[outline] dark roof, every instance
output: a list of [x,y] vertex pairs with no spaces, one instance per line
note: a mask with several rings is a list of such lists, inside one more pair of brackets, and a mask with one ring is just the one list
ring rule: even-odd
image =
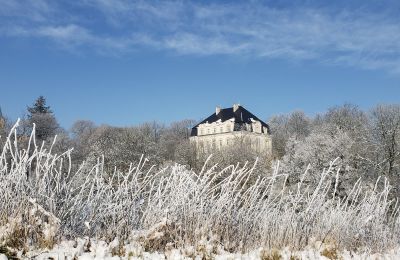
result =
[[221,122],[232,119],[233,117],[235,120],[235,124],[243,125],[245,123],[251,123],[251,117],[253,120],[260,121],[262,125],[262,126],[267,128],[269,133],[269,127],[266,123],[261,120],[256,116],[243,107],[239,105],[237,110],[234,113],[233,108],[233,107],[221,109],[219,113],[218,114],[214,113],[205,119],[194,126],[191,130],[191,136],[197,136],[197,128],[200,124],[207,123],[205,122],[212,123],[221,120]]

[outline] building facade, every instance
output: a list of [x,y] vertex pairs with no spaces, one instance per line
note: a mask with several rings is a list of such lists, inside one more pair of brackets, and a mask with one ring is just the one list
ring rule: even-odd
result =
[[215,149],[220,149],[232,145],[236,142],[246,143],[258,153],[270,153],[272,148],[270,131],[268,125],[243,107],[237,104],[232,107],[222,109],[217,106],[215,113],[214,113],[196,125],[191,130],[190,142],[196,144],[196,150],[203,152],[209,152]]

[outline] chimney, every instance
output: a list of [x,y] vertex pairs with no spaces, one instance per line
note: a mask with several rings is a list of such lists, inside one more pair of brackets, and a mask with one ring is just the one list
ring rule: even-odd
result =
[[239,108],[240,104],[234,104],[233,107],[233,112],[236,112]]
[[218,105],[216,108],[216,115],[218,115],[220,113],[221,109]]

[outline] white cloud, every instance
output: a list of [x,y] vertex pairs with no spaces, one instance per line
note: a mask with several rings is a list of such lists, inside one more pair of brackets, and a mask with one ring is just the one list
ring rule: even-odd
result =
[[63,41],[81,43],[87,42],[92,40],[92,36],[88,33],[86,29],[76,25],[72,24],[65,26],[50,26],[40,27],[36,32],[37,35],[51,38],[52,39],[59,41]]
[[63,47],[67,49],[74,50],[80,46],[85,46],[94,47],[98,52],[106,54],[111,52],[112,56],[118,54],[122,52],[126,52],[134,44],[132,39],[117,38],[97,35],[82,27],[74,24],[70,24],[65,26],[51,26],[41,27],[31,33],[37,37],[46,37],[58,43]]
[[[14,36],[32,36],[49,38],[60,44],[72,47],[89,46],[101,49],[103,53],[126,52],[144,47],[166,50],[185,55],[219,55],[242,56],[259,59],[312,60],[326,64],[352,66],[367,69],[380,69],[396,73],[400,73],[400,18],[392,15],[360,9],[356,10],[334,10],[312,7],[276,8],[265,5],[257,1],[245,3],[221,4],[201,4],[197,2],[173,1],[84,0],[70,10],[81,9],[81,14],[71,14],[68,8],[61,7],[42,0],[35,4],[31,1],[27,1],[36,15],[22,17],[15,14],[22,6],[7,0],[0,0],[0,5],[7,6],[8,14],[0,13],[0,19],[14,17],[13,26],[1,30],[3,35]],[[90,12],[92,21],[85,16],[86,12]],[[72,17],[69,22],[65,17]]]
[[46,0],[24,0],[20,1],[14,0],[0,0],[0,17],[13,17],[21,19],[27,19],[33,22],[40,22],[45,20],[48,15],[55,11],[51,7]]

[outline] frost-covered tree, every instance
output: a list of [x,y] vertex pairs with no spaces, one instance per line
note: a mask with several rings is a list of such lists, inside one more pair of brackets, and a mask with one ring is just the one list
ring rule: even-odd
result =
[[75,125],[74,124],[75,138],[75,142],[86,143],[82,146],[78,146],[77,156],[81,155],[86,159],[92,161],[104,156],[105,168],[107,172],[113,172],[115,168],[119,170],[127,170],[131,163],[139,161],[142,155],[156,163],[162,161],[160,157],[160,149],[158,149],[158,138],[155,138],[153,124],[149,123],[134,127],[114,127],[106,125],[95,127],[88,122],[81,122]]
[[255,172],[254,176],[265,176],[271,173],[271,155],[268,151],[258,152],[252,144],[250,139],[244,133],[243,135],[239,135],[229,141],[229,145],[218,147],[217,145],[210,147],[208,145],[207,149],[200,149],[196,151],[195,162],[192,167],[195,171],[200,171],[206,162],[208,166],[214,166],[220,170],[232,165],[242,167],[245,165],[254,165],[255,161],[256,163],[254,171]]
[[196,147],[193,143],[192,145],[189,140],[182,140],[176,145],[174,153],[174,161],[183,165],[187,165],[191,168],[199,168],[198,158],[196,156]]
[[[333,135],[327,131],[319,131],[313,132],[307,137],[303,139],[298,139],[291,137],[288,142],[286,147],[287,153],[283,158],[281,164],[281,172],[288,175],[288,183],[295,186],[300,180],[303,173],[307,170],[304,181],[311,185],[317,185],[320,178],[321,169],[329,167],[331,162],[334,161],[333,170],[339,174],[340,185],[338,187],[338,191],[343,195],[359,176],[354,171],[354,157],[352,150],[354,142],[345,132],[339,130]],[[335,179],[337,175],[331,175],[330,178]]]
[[364,129],[368,122],[367,115],[355,105],[347,103],[341,106],[336,106],[328,109],[324,116],[325,123],[331,124],[337,128],[350,134],[357,134]]
[[383,166],[383,172],[389,176],[393,176],[395,173],[399,173],[400,153],[400,105],[377,105],[371,112],[371,129],[375,148],[376,146],[377,157],[379,160],[378,164]]
[[85,139],[93,133],[96,127],[95,123],[91,121],[87,120],[77,120],[72,126],[70,131],[75,139]]
[[272,139],[273,153],[275,158],[280,158],[285,155],[286,149],[286,145],[290,137],[293,137],[297,139],[301,139],[305,137],[310,133],[311,129],[311,120],[305,115],[303,111],[295,111],[287,115],[279,115],[271,117],[268,121],[270,126],[273,138]]
[[72,138],[72,143],[75,151],[71,154],[76,162],[81,162],[85,160],[90,151],[91,147],[90,139],[91,135],[95,132],[96,126],[94,122],[86,120],[77,120],[71,127],[70,131]]
[[352,147],[351,152],[353,157],[354,171],[358,172],[354,174],[376,175],[375,163],[373,161],[373,147],[371,147],[371,133],[367,114],[357,106],[352,104],[346,103],[346,104],[329,108],[325,114],[319,114],[314,118],[312,127],[314,132],[323,132],[328,133],[333,136],[340,132],[345,133],[352,141]]
[[310,128],[310,120],[305,114],[303,111],[295,111],[288,115],[288,123],[287,121],[288,126],[288,130],[291,136],[296,136],[296,138],[303,138],[309,135],[311,129]]
[[287,116],[283,115],[276,115],[278,116],[274,116],[269,119],[268,123],[270,127],[272,135],[272,146],[274,157],[279,158],[281,158],[285,153],[286,144],[290,136],[287,123]]
[[[174,157],[179,154],[180,159],[186,158],[185,160],[192,161],[187,157],[192,153],[190,152],[191,148],[188,142],[191,127],[195,124],[194,120],[187,119],[171,123],[168,127],[164,127],[161,132],[159,145],[160,147],[162,157],[167,160],[173,160],[177,157]],[[189,153],[185,157],[182,151],[178,151],[178,149],[182,149]]]

